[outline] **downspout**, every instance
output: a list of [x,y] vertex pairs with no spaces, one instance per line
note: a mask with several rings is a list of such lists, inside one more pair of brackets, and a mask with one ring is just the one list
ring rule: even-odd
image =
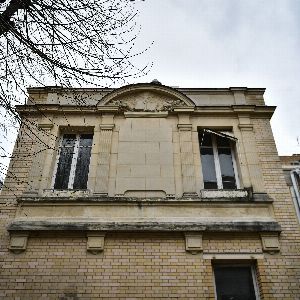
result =
[[[296,212],[298,217],[299,222],[300,220],[300,199],[299,188],[296,179],[296,175],[300,176],[300,169],[295,169],[290,171],[290,174],[293,186],[294,194],[292,198],[293,198],[295,207],[296,208]],[[295,194],[295,198],[294,196]]]

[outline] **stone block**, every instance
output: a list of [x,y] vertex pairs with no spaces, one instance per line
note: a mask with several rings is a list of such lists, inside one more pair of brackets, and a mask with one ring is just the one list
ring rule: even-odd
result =
[[170,142],[160,142],[159,145],[159,152],[162,153],[168,153],[172,154],[174,152],[173,149],[173,144]]
[[200,233],[185,233],[185,245],[186,251],[192,253],[192,254],[196,254],[203,251],[202,238],[202,234]]
[[118,164],[129,165],[138,165],[145,164],[146,162],[146,155],[143,153],[119,153],[118,156]]
[[14,252],[15,253],[19,253],[25,251],[27,247],[28,235],[27,233],[11,233],[10,238],[10,242],[9,247],[10,251]]
[[280,245],[278,235],[277,233],[262,233],[260,234],[261,238],[263,251],[268,252],[279,252],[280,250]]
[[131,170],[129,165],[118,165],[117,168],[117,177],[130,177],[131,175]]
[[104,242],[105,234],[103,233],[88,233],[87,236],[87,251],[93,254],[98,254],[98,253],[103,251],[104,249]]
[[123,194],[128,190],[145,190],[146,187],[145,182],[145,178],[133,178],[135,177],[121,178],[117,177],[116,180],[116,193],[119,194]]
[[174,194],[175,192],[175,182],[174,177],[164,178],[159,178],[156,177],[152,178],[146,178],[146,190],[162,190],[166,192],[166,194]]
[[176,176],[174,174],[174,166],[170,164],[171,165],[160,165],[160,176],[163,177],[172,177]]
[[135,166],[131,166],[131,177],[159,177],[160,175],[160,166],[158,165],[137,165]]
[[160,154],[158,153],[146,153],[146,164],[149,165],[159,165],[160,163]]

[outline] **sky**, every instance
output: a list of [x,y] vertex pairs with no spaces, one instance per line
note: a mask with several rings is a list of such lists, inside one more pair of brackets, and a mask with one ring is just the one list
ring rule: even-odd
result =
[[264,97],[267,105],[278,106],[272,118],[271,123],[279,155],[290,155],[294,153],[300,153],[300,111],[299,107],[300,93],[300,1],[296,0],[166,0],[147,0],[136,3],[140,12],[138,22],[142,28],[138,38],[136,49],[142,49],[154,43],[147,52],[137,58],[136,62],[140,65],[153,62],[153,66],[148,75],[130,82],[149,82],[156,78],[165,85],[184,87],[227,87],[238,86],[256,88],[267,88]]

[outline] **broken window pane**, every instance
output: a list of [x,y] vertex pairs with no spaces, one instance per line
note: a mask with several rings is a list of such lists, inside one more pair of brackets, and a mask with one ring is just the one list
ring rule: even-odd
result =
[[215,266],[214,269],[216,288],[217,296],[217,300],[256,300],[255,290],[254,285],[252,274],[251,266],[223,266]]

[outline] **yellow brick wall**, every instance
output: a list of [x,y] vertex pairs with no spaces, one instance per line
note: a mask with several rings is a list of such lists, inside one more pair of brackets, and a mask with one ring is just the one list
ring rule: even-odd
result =
[[183,235],[179,234],[147,234],[108,234],[105,240],[105,250],[102,254],[94,255],[86,252],[86,239],[82,236],[65,237],[64,235],[38,236],[30,238],[27,251],[18,255],[9,253],[2,267],[0,296],[4,299],[51,299],[62,299],[68,295],[73,295],[75,299],[210,299],[214,299],[213,278],[210,260],[204,260],[198,255],[193,255],[186,252]]
[[[30,136],[21,131],[20,135],[21,141],[16,145],[15,154],[19,158],[13,158],[10,169],[13,175],[18,175],[17,181],[9,174],[5,183],[9,189],[4,190],[1,195],[0,236],[0,299],[170,299],[215,299],[211,259],[203,259],[202,254],[193,255],[186,252],[183,235],[174,233],[164,234],[107,234],[105,241],[105,249],[102,254],[93,255],[86,252],[86,238],[82,235],[66,234],[37,234],[29,238],[27,250],[23,253],[15,254],[8,251],[8,235],[6,227],[14,217],[16,208],[14,194],[19,195],[26,189],[26,180],[32,157],[33,143]],[[300,243],[299,226],[289,192],[286,186],[273,138],[269,122],[263,119],[253,120],[257,144],[266,190],[274,200],[274,213],[283,230],[280,238],[281,252],[276,254],[264,254],[264,259],[257,259],[258,281],[261,293],[261,299],[300,299]],[[261,244],[258,234],[212,234],[203,236],[204,253],[261,253]]]
[[280,241],[281,249],[280,254],[274,255],[265,255],[265,259],[258,261],[258,267],[264,299],[300,299],[300,230],[292,200],[291,200],[289,191],[285,181],[280,160],[278,156],[277,151],[269,121],[262,119],[253,120],[257,145],[260,161],[262,168],[266,191],[274,199],[273,207],[276,220],[280,223],[282,230],[280,237]]

